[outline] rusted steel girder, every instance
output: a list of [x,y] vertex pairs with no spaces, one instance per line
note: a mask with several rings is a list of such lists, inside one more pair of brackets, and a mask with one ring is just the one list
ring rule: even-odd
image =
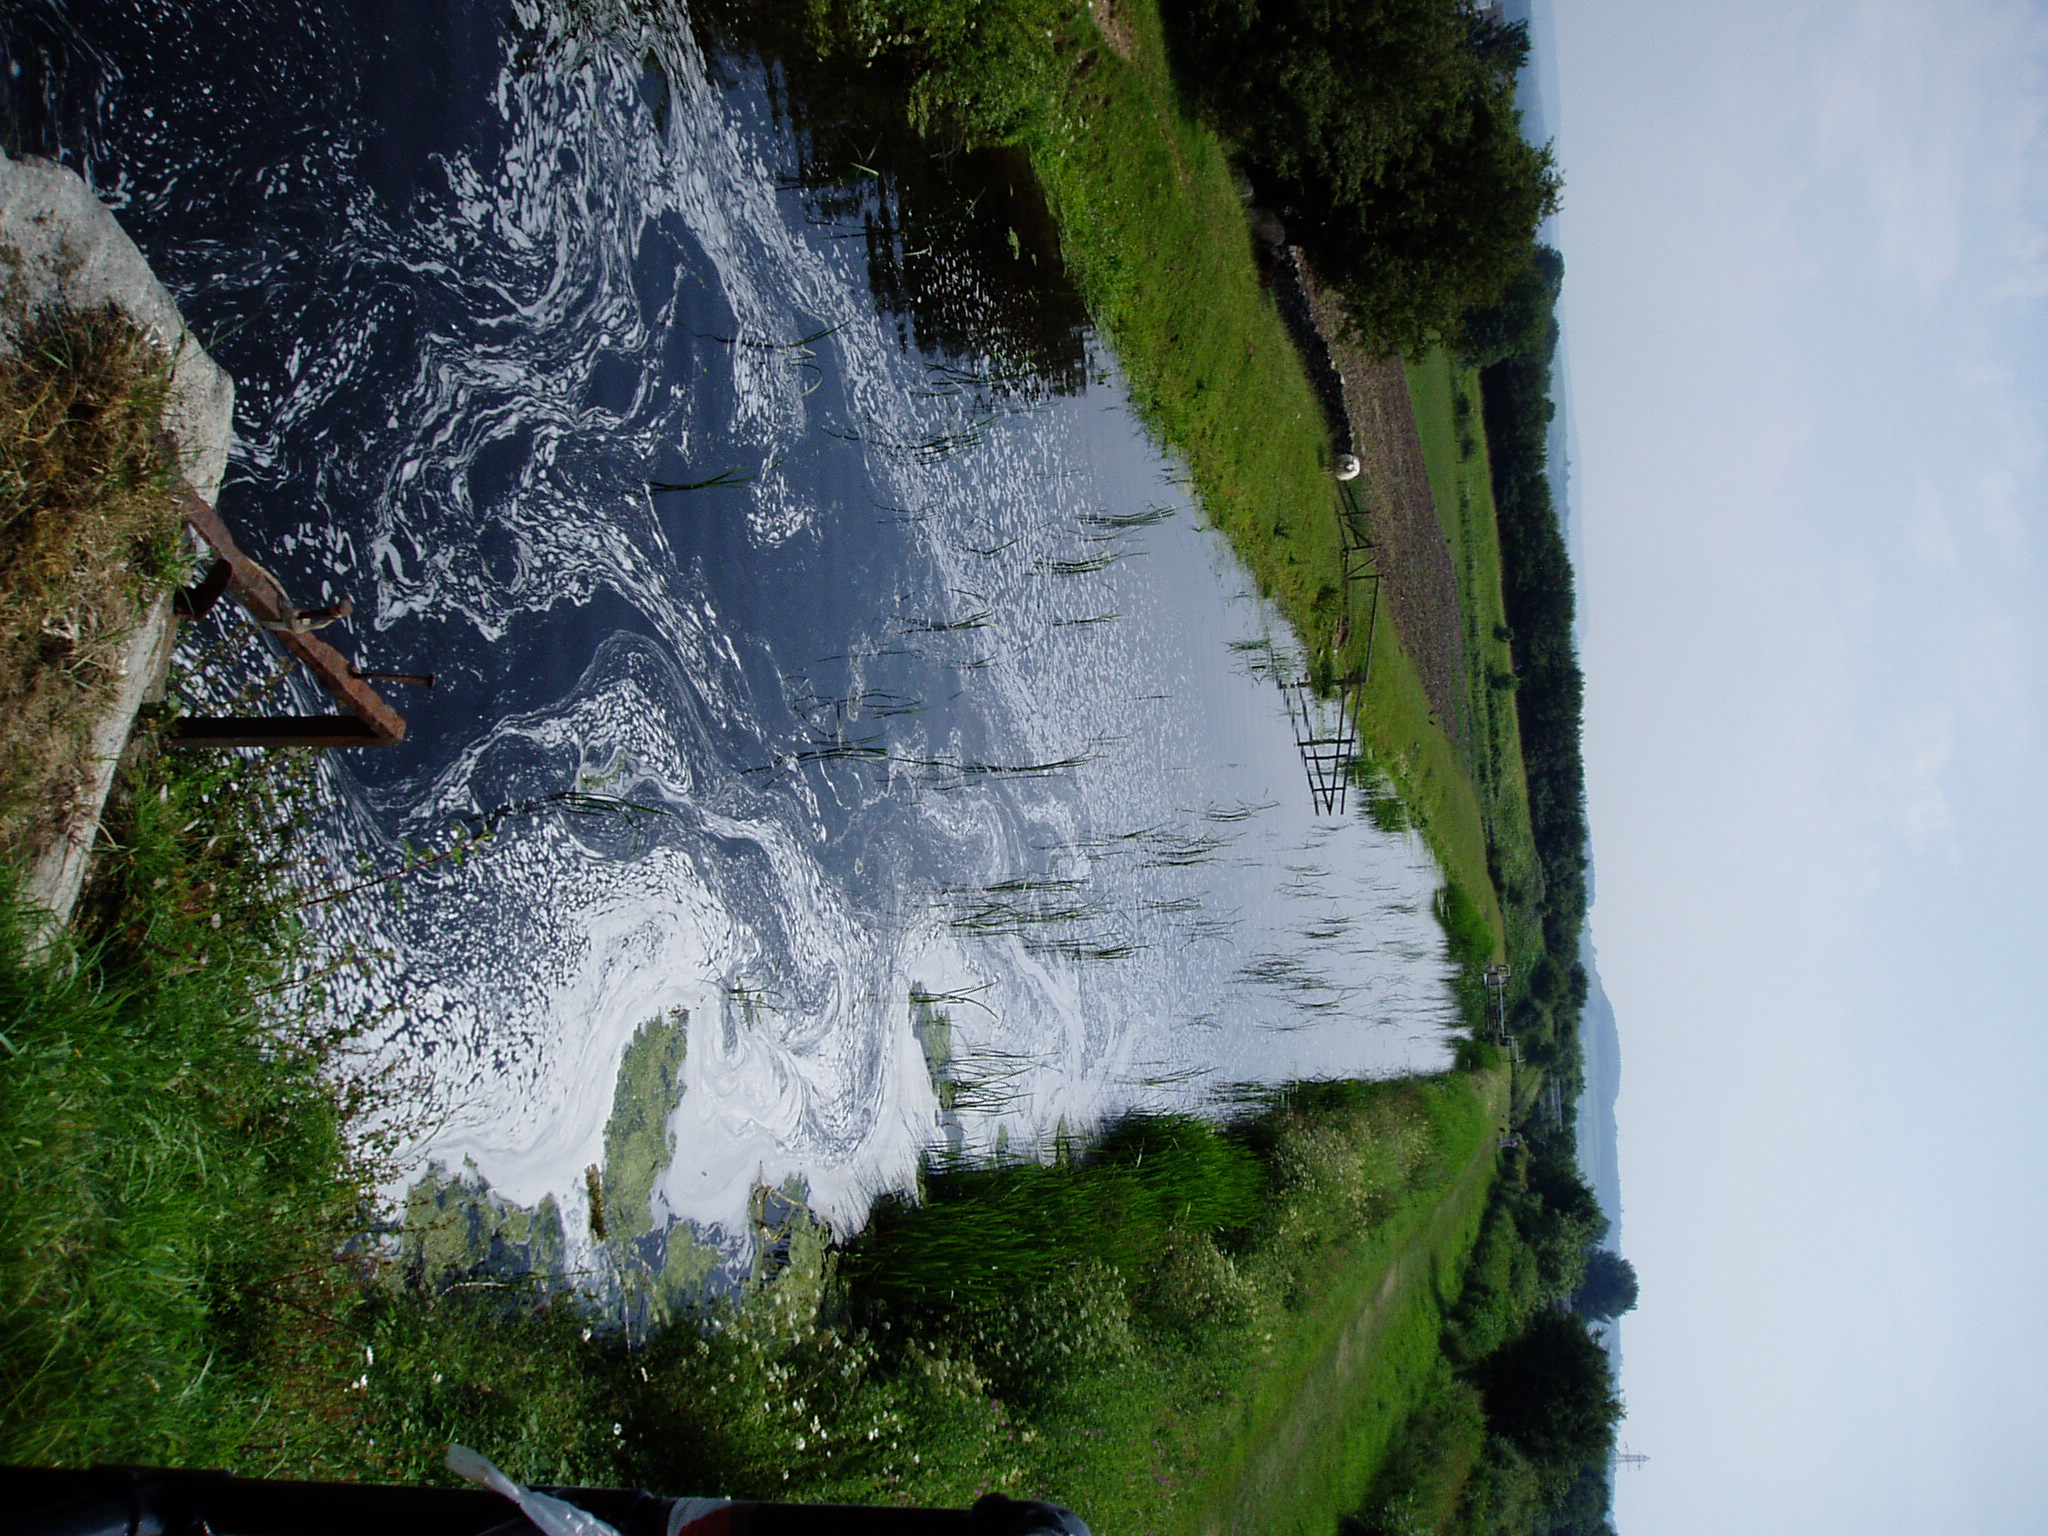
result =
[[188,486],[181,483],[177,495],[183,520],[214,550],[220,563],[205,584],[218,590],[220,565],[226,567],[225,588],[350,712],[338,716],[188,718],[177,723],[174,740],[184,746],[373,746],[394,744],[405,737],[406,723],[336,650],[310,633],[293,628],[302,615],[274,579],[243,552],[216,511]]

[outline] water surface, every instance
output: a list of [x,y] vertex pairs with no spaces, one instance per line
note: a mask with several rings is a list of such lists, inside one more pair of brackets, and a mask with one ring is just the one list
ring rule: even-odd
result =
[[[21,148],[64,158],[112,204],[239,386],[237,457],[222,512],[303,601],[347,593],[358,613],[341,644],[365,666],[437,672],[437,689],[394,698],[412,724],[403,746],[326,759],[335,805],[308,852],[333,871],[390,866],[458,818],[580,786],[661,809],[660,816],[514,816],[473,856],[321,909],[333,934],[383,958],[342,978],[335,1005],[366,1015],[412,1086],[408,1167],[470,1165],[510,1200],[556,1199],[578,1232],[626,1044],[647,1019],[688,1011],[670,1166],[653,1182],[651,1218],[741,1234],[753,1191],[794,1177],[841,1230],[936,1141],[1021,1151],[1131,1105],[1194,1105],[1228,1082],[1439,1067],[1453,1020],[1427,856],[1414,840],[1313,811],[1275,678],[1301,672],[1282,629],[1134,418],[1110,360],[1074,328],[1025,188],[990,195],[1000,238],[924,245],[890,176],[821,187],[817,147],[777,117],[769,72],[742,59],[706,60],[693,42],[518,4],[44,4],[4,21],[7,128]],[[930,1062],[938,1013],[950,1019],[947,1111]],[[1002,252],[1043,272],[1043,294],[1020,290]],[[270,668],[248,644],[229,659],[260,681]]]

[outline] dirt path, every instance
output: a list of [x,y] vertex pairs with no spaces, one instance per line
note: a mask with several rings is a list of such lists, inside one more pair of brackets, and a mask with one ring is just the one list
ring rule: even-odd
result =
[[[1344,1325],[1331,1350],[1254,1451],[1226,1498],[1207,1511],[1198,1529],[1202,1536],[1238,1536],[1284,1529],[1290,1523],[1280,1515],[1314,1471],[1317,1443],[1332,1425],[1345,1423],[1350,1406],[1364,1393],[1387,1322],[1418,1285],[1428,1284],[1434,1256],[1468,1215],[1474,1202],[1483,1199],[1493,1174],[1498,1149],[1489,1134],[1443,1195],[1427,1223],[1398,1250],[1371,1298]],[[1488,1088],[1489,1110],[1496,1122],[1505,1111],[1505,1085],[1497,1079]]]
[[1374,360],[1360,347],[1343,339],[1342,313],[1335,298],[1303,264],[1302,276],[1315,324],[1342,379],[1344,403],[1354,434],[1353,448],[1365,462],[1370,537],[1379,551],[1384,588],[1402,645],[1416,667],[1435,719],[1463,754],[1467,738],[1464,704],[1466,673],[1465,632],[1455,564],[1435,507],[1401,358]]

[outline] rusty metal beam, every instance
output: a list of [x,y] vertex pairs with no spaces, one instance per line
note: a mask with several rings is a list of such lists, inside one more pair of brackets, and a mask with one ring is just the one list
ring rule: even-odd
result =
[[[182,721],[176,738],[182,745],[258,745],[353,746],[390,745],[404,738],[407,723],[357,674],[349,661],[316,636],[287,629],[272,629],[279,643],[305,666],[352,715],[293,719],[232,718],[219,721]],[[186,485],[181,484],[177,493],[184,521],[209,545],[228,568],[227,589],[266,627],[291,624],[299,614],[276,582],[242,551],[216,511]],[[238,740],[216,739],[221,732],[207,733],[210,726],[233,728]],[[278,729],[266,732],[256,729],[274,724]]]
[[362,747],[386,744],[375,734],[374,729],[357,715],[253,716],[189,717],[176,721],[173,730],[173,744],[183,747]]

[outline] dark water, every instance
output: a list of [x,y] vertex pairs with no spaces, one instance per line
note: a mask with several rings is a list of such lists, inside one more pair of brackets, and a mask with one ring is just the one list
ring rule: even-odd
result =
[[1222,1082],[1437,1066],[1451,1015],[1426,854],[1358,819],[1314,818],[1274,678],[1302,662],[1133,419],[1108,357],[1091,348],[1021,168],[994,156],[894,174],[791,124],[782,75],[590,7],[343,4],[31,4],[1,22],[9,148],[61,157],[110,202],[240,390],[226,518],[303,601],[346,593],[358,610],[341,646],[366,666],[438,672],[437,690],[406,693],[407,743],[326,760],[337,805],[314,850],[343,869],[479,811],[583,785],[666,808],[657,819],[519,817],[473,858],[326,909],[337,935],[390,958],[343,989],[415,1082],[413,1163],[471,1161],[507,1196],[580,1208],[626,1041],[647,1018],[687,1008],[690,1045],[657,1214],[740,1230],[750,1189],[794,1175],[843,1224],[942,1133],[914,997],[952,994],[954,1071],[991,1083],[951,1125],[969,1147],[1026,1146],[1130,1104],[1193,1104]]

